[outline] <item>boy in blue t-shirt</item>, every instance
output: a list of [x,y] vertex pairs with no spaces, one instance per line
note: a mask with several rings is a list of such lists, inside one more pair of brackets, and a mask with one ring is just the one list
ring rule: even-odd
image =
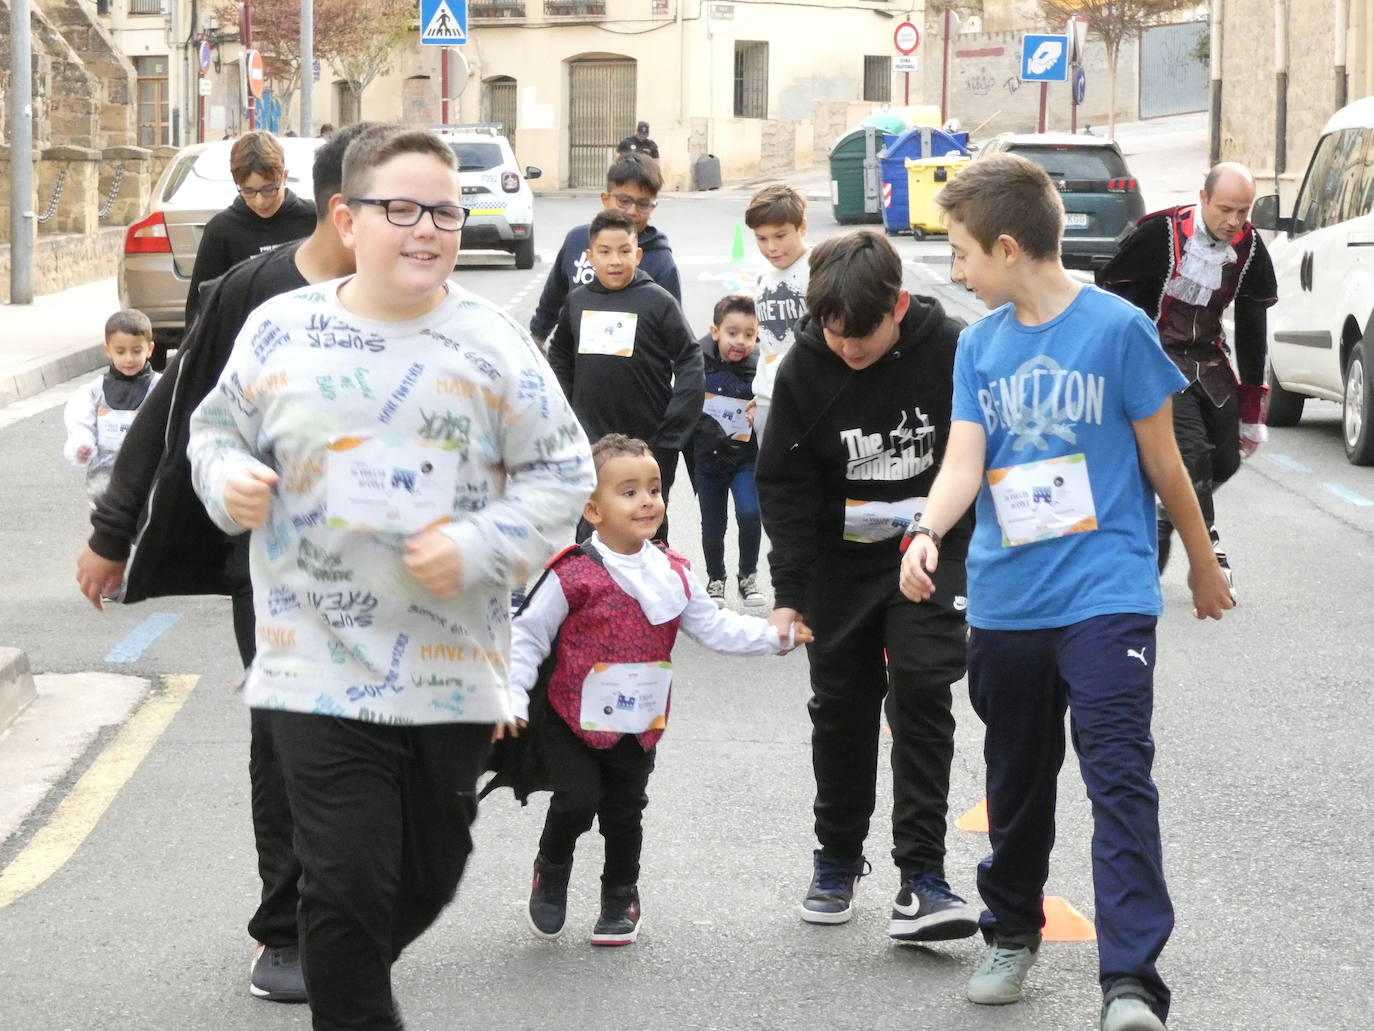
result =
[[1058,258],[1064,208],[1046,172],[1018,156],[998,155],[977,162],[939,194],[954,254],[952,274],[995,311],[962,333],[956,361],[952,427],[944,462],[902,562],[901,590],[917,602],[929,597],[943,535],[977,498],[977,526],[968,551],[969,682],[972,705],[984,723],[991,855],[978,866],[984,934],[992,947],[966,990],[975,1004],[1015,1003],[1040,946],[1044,887],[1053,840],[1056,779],[1064,756],[1064,712],[1069,709],[1073,741],[1093,809],[1092,855],[1104,1031],[1162,1031],[1171,996],[1154,965],[1173,927],[1173,912],[1163,874],[1151,729],[1156,622],[1163,604],[1157,577],[1154,495],[1158,495],[1185,543],[1196,616],[1218,619],[1233,603],[1172,434],[1170,398],[1184,383],[1148,320],[1126,301],[1067,277]]

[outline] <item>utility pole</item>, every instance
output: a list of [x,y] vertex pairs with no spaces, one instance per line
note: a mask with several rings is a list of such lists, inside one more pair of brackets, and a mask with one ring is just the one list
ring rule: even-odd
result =
[[1280,193],[1280,177],[1286,170],[1288,78],[1288,42],[1287,37],[1288,7],[1287,0],[1274,0],[1275,33],[1275,147],[1274,166],[1275,194]]
[[301,0],[300,27],[300,69],[301,81],[300,120],[300,136],[309,137],[314,135],[313,122],[313,92],[314,82],[313,33],[313,0]]
[[10,304],[31,304],[33,300],[32,272],[34,211],[33,198],[32,54],[31,47],[30,0],[10,0],[10,40],[11,64],[9,110],[10,144]]
[[251,132],[255,129],[256,101],[249,83],[250,70],[248,66],[248,55],[252,48],[252,11],[251,0],[243,0],[243,13],[242,40],[244,83],[247,88],[247,101],[248,127]]
[[1348,94],[1346,69],[1347,59],[1348,13],[1349,0],[1334,0],[1334,48],[1335,68],[1334,111],[1346,107]]

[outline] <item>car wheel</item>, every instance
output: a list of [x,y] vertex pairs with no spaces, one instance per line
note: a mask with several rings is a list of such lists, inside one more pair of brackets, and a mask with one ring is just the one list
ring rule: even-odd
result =
[[1269,390],[1266,424],[1275,427],[1292,427],[1298,425],[1304,409],[1306,396],[1286,390],[1278,382],[1271,363],[1266,368],[1266,380]]
[[1342,431],[1348,460],[1355,465],[1374,465],[1374,405],[1371,393],[1374,389],[1374,381],[1364,355],[1363,341],[1353,346],[1346,368],[1346,379],[1342,410]]
[[534,239],[531,234],[529,238],[519,241],[515,245],[513,252],[516,268],[522,270],[531,269],[535,263]]

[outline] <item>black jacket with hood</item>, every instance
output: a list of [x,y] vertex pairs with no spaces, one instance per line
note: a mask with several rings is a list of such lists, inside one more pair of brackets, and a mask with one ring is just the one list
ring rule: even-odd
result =
[[[699,419],[693,442],[696,467],[721,472],[739,467],[757,459],[757,442],[752,435],[747,442],[728,437],[720,424],[704,410]],[[699,340],[704,362],[705,380],[705,393],[738,399],[745,404],[753,399],[753,380],[757,370],[757,350],[737,362],[726,361],[720,356],[718,343],[708,333]]]
[[[853,371],[826,344],[819,325],[809,314],[798,323],[795,344],[779,365],[768,425],[755,474],[764,525],[772,545],[769,561],[776,606],[805,611],[808,588],[813,578],[879,576],[889,578],[895,590],[900,562],[900,534],[872,544],[844,540],[846,501],[893,501],[928,496],[948,442],[952,408],[954,358],[962,322],[947,316],[937,300],[913,295],[897,341],[881,359],[865,369]],[[973,521],[967,514],[943,539],[942,562],[964,560]]]
[[[530,324],[530,332],[537,339],[546,340],[554,327],[559,313],[573,289],[579,286],[587,286],[595,281],[595,275],[588,258],[590,242],[590,224],[575,227],[569,231],[553,263]],[[638,267],[681,304],[682,297],[679,274],[667,237],[652,225],[637,235],[637,246],[644,252]]]
[[272,216],[265,218],[258,216],[241,197],[236,197],[229,207],[212,217],[206,225],[197,251],[188,292],[185,313],[185,328],[189,330],[198,311],[200,300],[200,285],[222,275],[241,261],[311,235],[317,223],[316,205],[297,196],[287,188],[282,204]]
[[[689,447],[704,403],[703,356],[677,301],[640,269],[626,288],[610,292],[598,280],[573,290],[559,315],[554,335],[549,339],[548,360],[590,441],[594,442],[607,433],[621,433],[640,438],[657,450],[683,450]],[[580,353],[580,327],[584,311],[619,312],[636,315],[633,353],[629,357]]]

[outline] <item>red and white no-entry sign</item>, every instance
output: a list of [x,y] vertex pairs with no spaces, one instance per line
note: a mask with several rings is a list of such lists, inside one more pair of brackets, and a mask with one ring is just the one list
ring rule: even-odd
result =
[[920,32],[916,25],[909,21],[904,21],[896,27],[894,34],[894,43],[898,52],[904,55],[914,53],[920,45]]

